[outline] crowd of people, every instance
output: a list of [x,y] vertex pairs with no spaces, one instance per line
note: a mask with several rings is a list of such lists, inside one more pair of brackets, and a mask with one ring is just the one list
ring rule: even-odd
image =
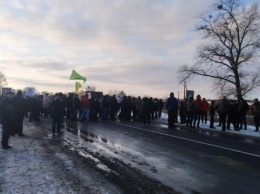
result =
[[213,101],[209,104],[205,98],[201,99],[201,95],[197,95],[195,100],[191,97],[184,100],[178,100],[174,97],[174,93],[171,91],[169,98],[165,100],[149,97],[140,97],[123,96],[120,100],[114,95],[105,95],[100,98],[95,97],[89,98],[89,93],[88,91],[83,95],[79,97],[78,94],[71,93],[67,95],[60,93],[53,95],[46,93],[43,95],[36,95],[32,97],[24,97],[20,89],[16,95],[12,92],[8,92],[1,102],[0,109],[2,128],[2,148],[7,149],[11,148],[8,143],[9,137],[16,134],[20,136],[24,136],[23,131],[23,119],[27,117],[29,122],[40,122],[43,117],[52,119],[52,131],[53,135],[60,134],[61,124],[64,119],[82,122],[91,121],[95,122],[99,120],[114,120],[119,119],[123,121],[141,121],[145,125],[150,125],[151,121],[161,117],[163,110],[168,113],[168,128],[174,128],[180,117],[180,123],[192,128],[199,128],[201,123],[207,123],[209,115],[210,128],[214,128],[215,114],[217,112],[219,116],[218,122],[223,131],[229,130],[232,123],[234,130],[247,129],[247,119],[246,115],[250,108],[254,117],[256,131],[259,131],[260,117],[260,105],[257,98],[255,99],[253,105],[249,106],[247,102],[242,98],[240,102],[233,100],[229,101],[225,96],[217,102]]
[[181,101],[179,107],[179,111],[181,122],[182,124],[186,124],[187,128],[188,127],[196,128],[194,127],[200,128],[200,122],[204,123],[206,124],[208,119],[207,116],[209,115],[210,128],[215,128],[214,123],[215,123],[216,113],[218,114],[218,125],[221,129],[223,131],[227,130],[231,130],[230,126],[233,125],[234,130],[238,131],[241,129],[247,130],[247,115],[251,108],[251,113],[253,114],[255,126],[255,131],[259,131],[260,119],[260,104],[257,98],[256,98],[251,106],[242,98],[239,102],[236,100],[228,100],[225,95],[221,100],[216,101],[212,100],[210,105],[205,98],[201,98],[201,96],[197,95],[195,101],[192,96],[188,99]]

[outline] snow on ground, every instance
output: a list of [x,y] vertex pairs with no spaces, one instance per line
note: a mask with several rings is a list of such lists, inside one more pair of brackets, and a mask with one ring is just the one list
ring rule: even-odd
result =
[[[251,125],[247,125],[247,130],[242,129],[239,131],[235,131],[233,126],[231,123],[230,128],[232,130],[226,130],[227,133],[232,134],[248,136],[249,137],[260,138],[260,134],[259,130],[258,132],[253,131],[255,130],[255,126]],[[200,122],[200,128],[202,129],[206,129],[212,131],[221,132],[221,127],[218,127],[218,122],[215,122],[214,125],[215,129],[213,129],[209,128],[210,123],[208,119],[207,124],[204,124]],[[163,113],[161,119],[167,121],[168,117],[169,116],[165,113]],[[186,126],[186,124],[178,124],[176,125],[182,126]],[[180,121],[180,119],[178,116],[178,121]]]

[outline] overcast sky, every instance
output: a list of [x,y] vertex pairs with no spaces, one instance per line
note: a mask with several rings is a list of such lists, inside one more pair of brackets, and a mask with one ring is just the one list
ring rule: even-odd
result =
[[[87,81],[83,85],[83,90],[88,86],[95,86],[97,90],[106,93],[110,90],[124,90],[127,95],[161,97],[167,96],[173,91],[177,97],[183,98],[183,85],[178,85],[177,70],[182,64],[193,64],[197,47],[201,41],[199,34],[195,30],[195,26],[199,21],[196,16],[209,8],[214,1],[203,0],[74,0],[25,0],[0,1],[0,71],[6,75],[8,86],[17,89],[34,86],[38,91],[62,92],[74,91],[75,80],[68,81],[73,69],[82,75],[87,77]],[[199,94],[207,98],[215,98],[209,79],[197,78],[188,84],[188,89],[195,90],[195,94]],[[260,97],[260,93],[255,92],[249,98]]]

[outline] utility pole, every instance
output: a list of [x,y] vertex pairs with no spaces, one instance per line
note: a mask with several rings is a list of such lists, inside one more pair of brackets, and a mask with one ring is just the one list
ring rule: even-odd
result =
[[184,99],[186,99],[186,95],[187,87],[186,80],[184,83]]

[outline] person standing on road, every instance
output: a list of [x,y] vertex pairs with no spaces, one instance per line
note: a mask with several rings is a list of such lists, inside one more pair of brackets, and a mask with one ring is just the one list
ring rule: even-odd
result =
[[202,112],[203,106],[202,102],[201,97],[202,96],[198,95],[197,94],[196,99],[194,102],[196,106],[196,109],[194,117],[193,126],[195,129],[196,122],[197,120],[197,128],[200,128],[200,123]]
[[184,100],[180,101],[179,105],[179,109],[180,121],[181,124],[185,124],[186,123],[187,111],[186,106],[187,102],[185,98]]
[[4,149],[8,149],[12,147],[8,145],[10,134],[13,134],[14,126],[14,105],[12,100],[13,96],[13,92],[8,92],[6,93],[6,97],[1,103],[0,108],[2,127],[2,148]]
[[191,128],[192,126],[193,121],[196,109],[196,106],[193,100],[193,97],[189,97],[188,103],[187,101],[185,108],[186,106],[187,116],[187,121],[186,126]]
[[167,101],[166,107],[168,112],[168,128],[172,128],[176,125],[174,125],[176,116],[177,115],[178,107],[178,100],[174,97],[174,93],[172,92],[171,91],[170,96]]
[[90,101],[88,97],[88,91],[86,91],[85,95],[82,96],[80,104],[81,104],[82,111],[79,119],[81,121],[87,120],[87,121],[91,120],[89,118],[90,105]]
[[19,136],[26,136],[23,133],[23,121],[26,110],[26,100],[22,95],[22,91],[20,90],[18,90],[17,95],[13,97],[14,111],[15,130],[14,133],[18,133]]
[[137,113],[137,118],[139,121],[142,117],[142,100],[140,96],[139,95],[135,102],[136,109]]
[[218,109],[219,107],[220,118],[222,125],[222,131],[225,131],[226,129],[226,123],[228,112],[230,108],[230,104],[228,100],[227,101],[226,96],[223,96],[221,102],[219,104]]
[[239,131],[239,121],[238,106],[239,106],[236,100],[234,100],[230,102],[230,108],[228,112],[227,126],[227,130],[230,130],[230,125],[232,122],[234,129],[234,130]]
[[150,107],[151,109],[150,104],[150,98],[149,100],[146,96],[145,98],[144,96],[142,104],[142,108],[143,122],[145,126],[147,122],[149,126],[150,124],[151,116],[150,112],[151,114],[150,109],[151,111]]
[[161,118],[162,112],[163,106],[164,108],[164,103],[162,99],[160,99],[159,102],[159,106],[158,110],[159,108],[158,113],[158,117]]
[[[53,135],[55,135],[56,130],[57,132],[60,136],[60,131],[61,125],[63,114],[63,104],[61,98],[56,94],[55,93],[55,98],[52,104],[51,103],[52,117],[52,131]],[[56,124],[57,126],[57,131],[56,128]]]
[[249,109],[249,106],[247,102],[246,102],[242,97],[238,107],[239,119],[239,129],[243,129],[243,125],[244,126],[244,130],[247,130],[247,122],[246,113]]
[[215,111],[216,109],[215,102],[216,101],[212,100],[209,108],[210,120],[210,128],[215,129],[214,125]]
[[255,101],[254,102],[251,108],[252,112],[252,114],[254,115],[255,129],[256,127],[255,131],[259,131],[260,121],[260,104],[257,98],[253,100]]
[[50,103],[51,103],[49,94],[47,93],[45,93],[42,100],[42,108],[44,117],[48,118],[50,116],[49,109]]
[[72,111],[71,120],[74,121],[78,121],[78,117],[79,111],[81,107],[80,106],[80,100],[78,96],[78,94],[75,94],[73,98]]
[[207,124],[207,118],[209,106],[209,104],[204,97],[202,100],[202,113],[201,117],[202,123],[203,123]]
[[113,121],[117,120],[116,119],[117,107],[117,100],[115,95],[114,95],[110,97],[109,104],[109,119]]

